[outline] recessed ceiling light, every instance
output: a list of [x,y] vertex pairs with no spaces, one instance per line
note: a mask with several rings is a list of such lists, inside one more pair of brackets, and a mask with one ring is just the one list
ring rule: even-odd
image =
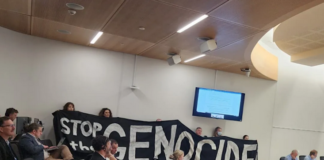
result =
[[205,54],[201,54],[201,55],[194,57],[183,62],[185,62],[186,63],[194,60],[205,56]]
[[80,5],[81,4],[71,3],[66,3],[66,6],[71,9],[78,10],[84,10],[84,6]]
[[71,34],[71,32],[67,30],[59,29],[56,31],[63,34]]
[[103,33],[104,32],[98,32],[96,36],[94,37],[90,43],[92,44],[96,43],[96,41],[100,38]]
[[208,15],[204,15],[195,20],[190,23],[177,31],[179,33],[180,33],[186,30],[196,24],[208,17]]
[[144,31],[145,29],[145,27],[139,27],[139,31],[140,30]]

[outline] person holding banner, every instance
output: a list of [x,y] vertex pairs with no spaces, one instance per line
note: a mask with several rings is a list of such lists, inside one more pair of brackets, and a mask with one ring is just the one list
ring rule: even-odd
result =
[[243,140],[249,140],[249,136],[248,135],[244,135],[243,138]]
[[197,127],[195,133],[200,136],[202,135],[202,128],[201,127]]
[[109,118],[113,118],[113,116],[111,110],[108,108],[102,108],[98,115],[98,116],[103,117]]
[[109,160],[116,160],[116,159],[111,152],[112,151],[111,142],[107,137],[99,135],[100,136],[95,137],[92,141],[92,146],[95,151],[92,156],[90,160],[106,160],[106,158],[109,158]]
[[63,110],[66,111],[75,111],[75,107],[73,103],[72,102],[68,102],[63,106]]
[[222,135],[222,128],[220,127],[216,127],[214,131],[214,135],[212,136],[217,137],[223,136]]
[[183,160],[184,156],[184,152],[181,150],[176,150],[173,154],[169,156],[170,159],[175,160]]

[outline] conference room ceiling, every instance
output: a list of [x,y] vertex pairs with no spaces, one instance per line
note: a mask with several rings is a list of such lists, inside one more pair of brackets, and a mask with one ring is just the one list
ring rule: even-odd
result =
[[[165,60],[169,57],[168,53],[176,53],[181,55],[182,61],[201,54],[199,48],[203,42],[197,37],[207,37],[216,39],[218,48],[207,53],[205,57],[184,64],[241,74],[245,74],[239,70],[246,67],[252,68],[251,76],[266,79],[270,79],[259,72],[253,65],[250,58],[251,51],[259,38],[270,29],[286,19],[323,2],[322,0],[198,0],[86,0],[0,0],[0,26],[19,32],[45,38],[98,48],[149,57],[157,59]],[[204,14],[210,16],[196,25],[181,33],[177,33],[177,30]],[[77,11],[75,15],[70,15],[65,3],[76,3],[84,6],[84,10]],[[104,32],[101,38],[94,44],[89,43],[99,30]]]
[[324,64],[324,19],[320,16],[324,15],[324,4],[320,4],[289,19],[280,24],[275,30],[274,35],[274,41],[280,49],[291,56],[291,61],[297,63],[310,66],[314,66]]

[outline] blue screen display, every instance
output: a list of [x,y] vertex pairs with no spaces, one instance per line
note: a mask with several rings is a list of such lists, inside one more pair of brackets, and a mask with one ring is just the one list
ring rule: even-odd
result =
[[229,120],[242,121],[243,106],[244,102],[245,94],[241,93],[226,91],[212,89],[202,88],[198,88],[197,86],[196,91],[193,114],[195,116],[199,116],[211,118],[222,119]]

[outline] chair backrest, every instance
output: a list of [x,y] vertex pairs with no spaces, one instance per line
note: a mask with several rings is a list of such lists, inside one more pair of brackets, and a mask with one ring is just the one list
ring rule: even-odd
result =
[[280,160],[285,160],[285,157],[280,157]]
[[53,144],[51,140],[49,139],[43,139],[45,140],[40,140],[40,142],[44,145],[49,146],[53,146]]
[[303,159],[307,156],[304,155],[300,155],[299,158],[299,160],[305,160]]
[[21,158],[18,146],[18,142],[16,141],[11,141],[10,144],[10,146],[15,154],[16,154],[17,158],[16,156],[17,160],[21,160]]
[[320,156],[320,160],[324,160],[324,156]]

